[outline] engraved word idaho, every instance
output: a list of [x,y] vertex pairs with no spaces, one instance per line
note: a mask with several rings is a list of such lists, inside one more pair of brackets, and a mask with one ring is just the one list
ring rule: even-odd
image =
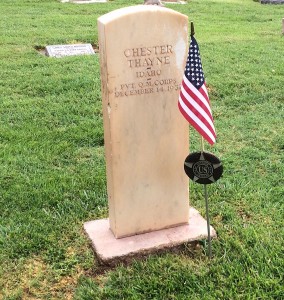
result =
[[163,92],[170,92],[174,90],[178,90],[180,87],[175,78],[163,78],[163,70],[171,65],[171,58],[174,53],[173,46],[168,44],[164,45],[152,46],[146,47],[130,48],[123,50],[123,57],[129,69],[129,71],[133,73],[134,82],[122,83],[119,86],[115,87],[115,97],[125,97],[137,95],[149,94]]

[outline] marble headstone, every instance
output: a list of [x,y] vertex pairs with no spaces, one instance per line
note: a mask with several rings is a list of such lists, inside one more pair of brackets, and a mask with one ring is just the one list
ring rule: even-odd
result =
[[188,180],[183,169],[184,160],[188,153],[188,124],[178,110],[177,102],[188,49],[188,17],[173,10],[167,8],[151,5],[139,5],[116,10],[100,17],[98,23],[104,128],[110,227],[115,237],[119,238],[176,226],[188,223],[189,217]]

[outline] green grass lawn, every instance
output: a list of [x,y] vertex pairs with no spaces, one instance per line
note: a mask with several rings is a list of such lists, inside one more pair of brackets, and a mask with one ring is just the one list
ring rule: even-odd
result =
[[[144,2],[140,1],[113,0],[105,4],[81,5],[63,4],[55,0],[2,0],[0,4],[1,15],[0,64],[0,299],[69,299],[82,300],[105,299],[173,299],[208,300],[223,299],[284,300],[283,210],[284,188],[284,57],[284,37],[281,33],[284,5],[262,5],[251,0],[193,0],[184,5],[167,6],[187,15],[195,24],[196,35],[200,48],[218,135],[218,142],[212,151],[222,159],[225,169],[223,178],[209,188],[211,222],[219,235],[213,242],[213,258],[210,262],[206,256],[207,245],[205,241],[194,249],[186,247],[179,253],[156,254],[140,261],[110,269],[102,269],[97,263],[82,228],[84,221],[108,217],[99,66],[99,56],[68,57],[59,59],[45,57],[36,50],[48,45],[80,42],[98,44],[96,20],[99,16],[115,9]],[[190,184],[190,203],[205,215],[202,186]],[[199,136],[191,129],[191,150],[199,150]]]

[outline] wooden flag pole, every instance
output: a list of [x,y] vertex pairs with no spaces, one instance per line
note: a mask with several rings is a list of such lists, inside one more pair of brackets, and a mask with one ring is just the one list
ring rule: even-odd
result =
[[[204,193],[206,208],[206,215],[207,223],[208,241],[208,256],[211,260],[212,256],[211,237],[210,230],[210,225],[209,212],[208,197],[207,186],[208,185],[204,184]],[[204,152],[204,139],[201,135],[201,152]]]

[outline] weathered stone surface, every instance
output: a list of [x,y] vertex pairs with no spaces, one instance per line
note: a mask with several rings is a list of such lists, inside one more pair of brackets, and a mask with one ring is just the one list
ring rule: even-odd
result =
[[177,101],[186,59],[188,43],[188,17],[175,11],[154,5],[138,5],[117,10],[98,18],[98,25],[100,49],[104,128],[109,206],[109,215],[110,227],[114,234],[118,238],[175,226],[187,223],[189,218],[188,185],[188,180],[183,170],[183,164],[188,152],[188,124],[180,114],[177,107]]
[[62,57],[67,56],[84,55],[88,55],[95,54],[91,44],[73,44],[71,45],[54,45],[46,46],[46,55],[52,57]]
[[284,4],[284,0],[261,0],[260,2],[263,4]]
[[[109,228],[109,220],[107,219],[97,220],[84,223],[84,229],[91,241],[94,249],[100,261],[106,264],[116,264],[117,262],[126,260],[126,258],[133,257],[142,255],[157,251],[157,250],[171,248],[186,243],[204,239],[208,237],[207,228],[207,222],[194,208],[190,208],[188,224],[183,225],[176,227],[133,236],[120,239],[115,238]],[[211,238],[216,237],[216,232],[211,226],[210,231]]]

